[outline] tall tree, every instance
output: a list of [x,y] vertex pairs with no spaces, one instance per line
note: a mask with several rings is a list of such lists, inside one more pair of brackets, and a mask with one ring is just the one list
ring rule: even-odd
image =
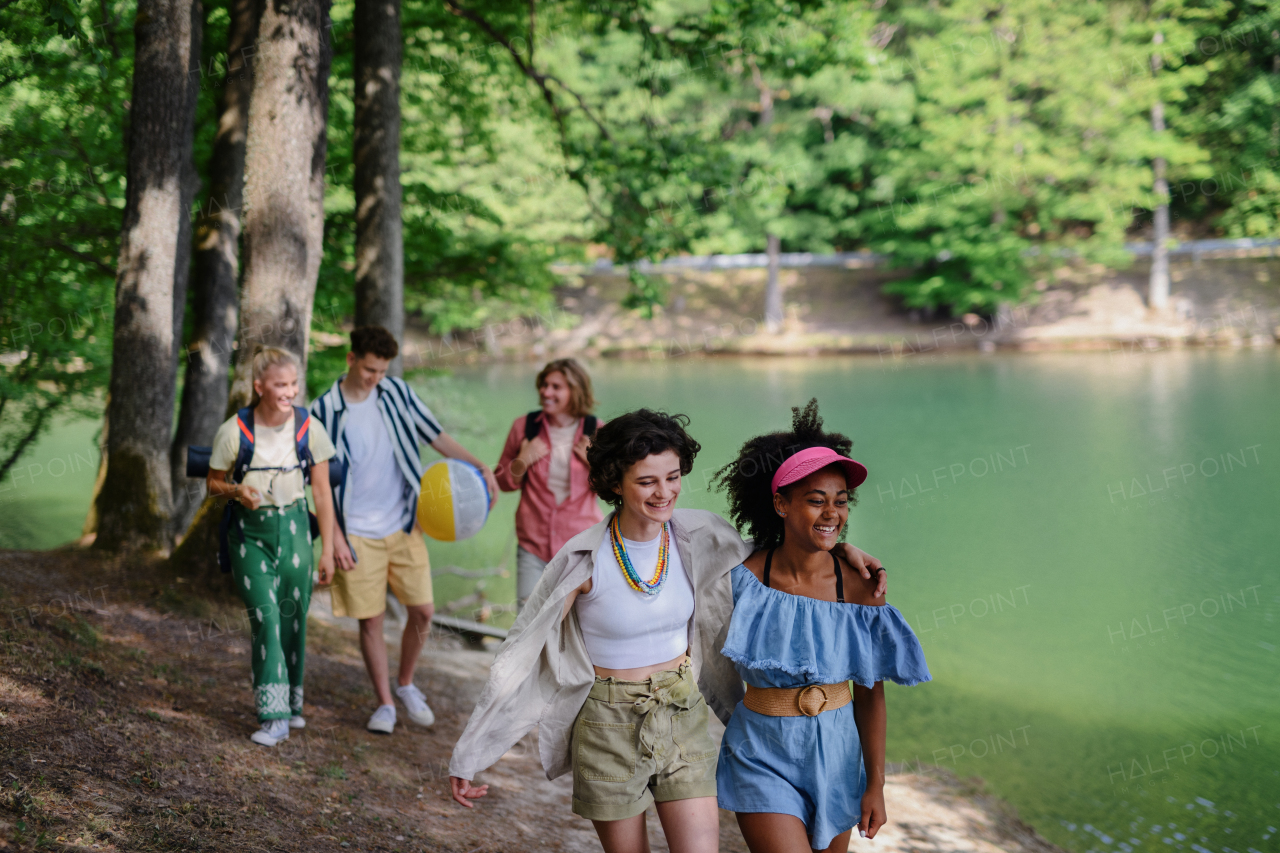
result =
[[[354,171],[356,242],[355,323],[383,325],[399,340],[403,340],[405,320],[404,293],[404,255],[402,235],[400,163],[400,83],[402,56],[400,0],[371,0],[354,4]],[[394,375],[402,374],[403,357],[397,356],[388,370]]]
[[[1153,242],[1152,261],[1149,278],[1148,307],[1157,312],[1163,312],[1168,308],[1169,288],[1168,249],[1169,233],[1169,194],[1166,174],[1167,162],[1163,156],[1155,156],[1153,160],[1153,193],[1155,197],[1155,207],[1153,213]],[[1152,132],[1158,136],[1165,132],[1164,104],[1156,99],[1151,109]],[[1163,65],[1159,47],[1164,41],[1163,33],[1157,30],[1152,40],[1157,47],[1151,58],[1152,73],[1158,75]]]
[[300,0],[290,4],[268,3],[262,12],[254,64],[245,153],[244,278],[241,291],[237,365],[230,395],[232,406],[243,405],[251,398],[251,358],[256,345],[280,346],[297,354],[305,371],[313,299],[322,253],[328,78],[332,58],[328,0]]
[[172,499],[168,462],[176,368],[174,327],[176,266],[185,256],[178,246],[182,218],[190,215],[182,206],[189,197],[191,138],[195,100],[190,89],[198,85],[189,72],[199,21],[199,0],[139,0],[135,22],[135,55],[126,197],[117,274],[110,397],[107,473],[98,499],[99,517],[97,546],[110,549],[166,546]]
[[[0,81],[0,147],[5,155],[0,171],[0,267],[6,271],[0,297],[0,439],[0,482],[27,469],[17,462],[38,446],[37,440],[64,417],[101,417],[111,361],[111,329],[127,156],[122,136],[131,92],[133,61],[132,6],[116,0],[85,8],[82,14],[61,14],[68,6],[37,0],[20,0],[0,10],[0,51],[7,57]],[[6,510],[9,530],[20,528],[23,506],[11,503]]]
[[[241,286],[236,368],[227,404],[228,411],[248,404],[251,393],[251,359],[256,346],[280,346],[299,356],[304,378],[313,301],[322,250],[328,80],[332,57],[328,0],[304,0],[289,6],[268,3],[261,9],[253,58],[244,154],[243,223],[244,278]],[[196,514],[183,541],[171,556],[171,564],[206,582],[216,575],[218,501],[207,498]],[[307,397],[304,380],[300,399]]]
[[237,327],[237,289],[239,269],[239,242],[244,183],[245,144],[252,79],[249,73],[249,61],[256,36],[260,11],[253,0],[230,0],[225,72],[216,110],[217,126],[208,165],[209,194],[195,229],[192,280],[192,338],[185,351],[186,367],[179,417],[171,448],[171,478],[174,497],[174,531],[185,531],[203,497],[203,484],[186,479],[185,458],[188,445],[209,445],[227,412],[230,358]]
[[766,233],[767,272],[764,315],[766,330],[771,334],[780,333],[785,318],[779,271],[780,267],[780,240],[776,234]]

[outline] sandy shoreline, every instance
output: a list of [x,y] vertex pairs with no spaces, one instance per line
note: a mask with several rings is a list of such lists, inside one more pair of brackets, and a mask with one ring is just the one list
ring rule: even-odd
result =
[[[1147,266],[1141,262],[1122,272],[1087,263],[1060,267],[1035,284],[1025,302],[982,316],[970,312],[956,317],[905,308],[881,289],[899,273],[882,269],[831,269],[784,270],[781,277],[786,319],[776,335],[763,329],[764,269],[664,274],[665,297],[651,317],[620,306],[629,288],[624,276],[590,273],[568,277],[554,292],[553,304],[543,312],[494,322],[477,329],[442,337],[410,322],[403,351],[408,369],[503,361],[536,361],[563,356],[660,360],[704,356],[804,356],[828,354],[861,354],[891,361],[935,358],[958,352],[1099,350],[1126,356],[1182,347],[1274,347],[1280,336],[1280,258],[1262,257],[1199,262],[1183,259],[1171,263],[1172,292],[1168,311],[1153,313],[1145,305]],[[319,347],[344,346],[343,335],[316,333],[312,341]]]

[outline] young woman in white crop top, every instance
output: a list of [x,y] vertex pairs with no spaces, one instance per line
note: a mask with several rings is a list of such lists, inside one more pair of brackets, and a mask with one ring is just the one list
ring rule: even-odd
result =
[[[648,595],[637,592],[628,585],[624,570],[617,560],[610,535],[596,551],[590,589],[576,597],[576,611],[587,651],[595,667],[612,671],[631,670],[680,659],[689,647],[689,629],[694,610],[694,590],[677,549],[670,547],[668,574],[659,595]],[[623,536],[623,547],[634,568],[644,577],[652,577],[657,566],[662,536],[656,536],[648,542],[633,541]]]
[[[684,429],[689,419],[643,409],[622,415],[600,427],[587,453],[591,489],[616,508],[600,525],[570,541],[552,562],[490,671],[490,679],[449,763],[453,797],[465,807],[486,794],[488,785],[472,785],[472,779],[537,723],[547,776],[573,771],[573,812],[592,821],[606,853],[648,853],[645,811],[652,802],[673,853],[716,853],[720,841],[715,779],[717,747],[710,734],[708,708],[690,660],[690,647],[697,648],[704,675],[716,666],[706,660],[713,640],[728,624],[727,597],[715,578],[728,576],[709,565],[717,561],[738,563],[750,548],[720,519],[689,534],[696,517],[673,517],[683,475],[690,473],[699,445]],[[584,650],[594,672],[594,682],[581,683],[564,658]],[[730,670],[726,684],[741,694],[741,680]],[[848,554],[875,563],[874,559],[849,547]],[[559,707],[582,701],[576,713]],[[695,590],[708,599],[696,603]]]
[[694,612],[694,589],[675,543],[669,523],[681,488],[681,476],[689,471],[700,445],[684,431],[684,421],[663,414],[643,411],[625,415],[600,428],[593,450],[592,480],[618,483],[612,490],[602,484],[597,493],[609,494],[617,510],[608,521],[610,531],[596,552],[591,578],[566,598],[564,613],[574,607],[583,639],[597,678],[572,730],[574,812],[592,820],[606,852],[646,849],[645,809],[653,801],[671,848],[693,851],[715,850],[718,846],[718,813],[713,794],[715,747],[708,730],[708,710],[692,674],[688,656],[690,623]]

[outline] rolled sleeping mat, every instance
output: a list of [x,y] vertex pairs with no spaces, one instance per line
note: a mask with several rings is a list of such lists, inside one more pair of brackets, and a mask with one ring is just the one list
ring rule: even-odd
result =
[[328,460],[329,466],[329,477],[331,489],[337,489],[344,485],[347,468],[346,462],[336,456]]
[[[187,447],[186,477],[203,479],[207,477],[210,469],[212,447],[191,445]],[[329,475],[331,488],[335,489],[344,485],[347,468],[346,462],[334,456],[329,460]]]
[[210,469],[211,447],[191,445],[187,447],[186,476],[190,478],[206,478]]
[[467,462],[456,459],[444,459],[431,464],[423,474],[417,511],[418,522],[426,534],[440,541],[456,541],[470,538],[482,528],[488,516],[490,497],[487,485],[479,469]]

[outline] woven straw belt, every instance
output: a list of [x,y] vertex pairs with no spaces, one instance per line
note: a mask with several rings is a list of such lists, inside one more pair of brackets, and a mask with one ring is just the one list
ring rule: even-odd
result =
[[806,716],[813,717],[823,712],[838,709],[850,703],[853,699],[847,681],[834,684],[812,685],[796,688],[759,688],[747,685],[744,700],[745,707],[757,713],[774,717]]

